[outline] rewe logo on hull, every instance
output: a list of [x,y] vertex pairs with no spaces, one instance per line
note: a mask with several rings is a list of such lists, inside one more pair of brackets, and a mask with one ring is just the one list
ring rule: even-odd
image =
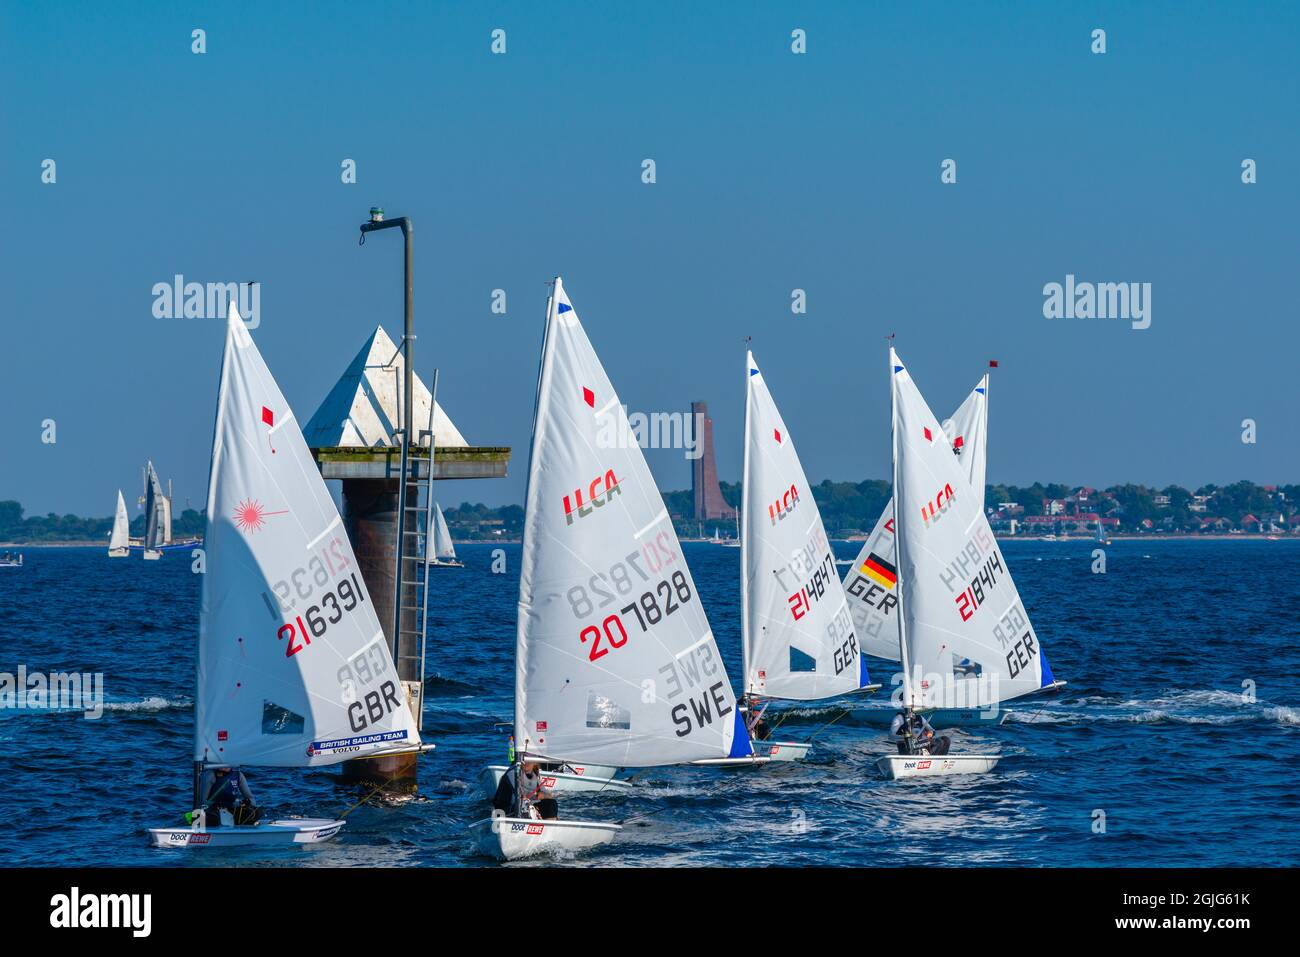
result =
[[945,484],[944,488],[937,493],[932,501],[921,507],[921,516],[926,527],[930,527],[933,522],[937,522],[947,510],[954,497],[954,493],[950,484]]
[[775,500],[773,504],[769,505],[769,515],[772,526],[792,512],[799,502],[799,496],[796,486],[792,484],[789,489],[779,498]]
[[621,488],[613,470],[609,469],[603,476],[598,476],[591,481],[587,490],[587,500],[584,504],[583,489],[575,489],[572,495],[564,495],[564,506],[566,525],[572,525],[576,517],[581,518],[593,513],[595,508],[603,507],[615,494],[621,494]]

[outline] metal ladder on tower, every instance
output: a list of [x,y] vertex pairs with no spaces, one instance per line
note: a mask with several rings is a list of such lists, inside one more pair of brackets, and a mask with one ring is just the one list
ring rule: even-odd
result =
[[[428,459],[410,453],[407,430],[400,430],[401,440],[399,503],[401,510],[401,546],[397,560],[395,633],[397,637],[395,659],[399,674],[404,673],[403,662],[411,662],[418,677],[414,686],[407,689],[416,709],[417,727],[423,731],[423,684],[425,669],[430,574],[426,554],[433,546],[434,529],[432,484],[436,444],[434,426],[438,372],[434,369],[427,432],[416,432],[415,447],[422,446],[424,434],[428,436]],[[404,585],[408,582],[414,582],[414,604],[403,604]],[[419,653],[405,652],[403,638],[412,638]],[[414,628],[403,628],[403,620],[407,611],[414,614]],[[407,515],[415,516],[414,528],[407,528]],[[414,504],[407,499],[412,488],[415,494]]]

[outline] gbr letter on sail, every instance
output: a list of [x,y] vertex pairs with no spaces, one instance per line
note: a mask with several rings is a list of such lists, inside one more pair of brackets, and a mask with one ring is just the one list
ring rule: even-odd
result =
[[902,590],[903,637],[911,664],[910,690],[917,706],[950,707],[986,706],[1054,685],[1054,677],[984,513],[982,493],[973,488],[958,456],[953,455],[949,441],[902,363],[891,349],[890,366],[893,391],[898,565]]
[[312,459],[295,418],[233,306],[229,318],[218,400],[207,507],[207,569],[203,578],[194,759],[207,764],[297,766],[330,764],[344,759],[419,747],[419,734],[342,521]]
[[558,278],[548,311],[531,448],[518,613],[515,736],[520,750],[536,756],[620,766],[653,766],[750,755],[752,751],[725,669],[664,503],[628,423],[624,409]]

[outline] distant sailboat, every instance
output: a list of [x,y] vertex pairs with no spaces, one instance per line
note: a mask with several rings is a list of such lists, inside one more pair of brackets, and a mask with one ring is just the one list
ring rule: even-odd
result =
[[432,567],[464,567],[462,562],[457,560],[453,544],[445,518],[439,504],[434,502],[434,523],[433,546],[432,555],[428,551],[428,541],[425,537],[426,563]]
[[195,810],[191,825],[148,829],[154,847],[196,847],[306,843],[328,840],[343,827],[343,820],[291,818],[248,825],[205,821],[198,782],[205,769],[243,766],[316,767],[362,757],[423,750],[416,723],[338,511],[314,463],[294,416],[232,303],[220,383],[207,503],[207,566],[202,581],[194,736]]
[[124,557],[128,555],[130,550],[129,523],[126,506],[122,492],[118,490],[116,510],[108,551],[109,557]]
[[820,700],[880,687],[871,684],[824,525],[789,432],[752,354],[747,352],[745,438],[741,512],[744,517],[741,584],[745,700],[755,752],[779,760],[799,760],[810,746],[806,743],[756,739],[759,717],[771,699]]
[[730,547],[737,548],[741,547],[740,524],[740,511],[736,509],[735,516],[735,537],[722,540],[721,543],[723,547]]
[[1111,544],[1111,540],[1108,536],[1099,517],[1097,521],[1097,529],[1096,540],[1098,544],[1107,545]]
[[147,462],[145,511],[146,519],[143,556],[145,560],[156,560],[162,557],[162,547],[170,540],[170,508],[151,460]]
[[[514,739],[515,759],[565,767],[574,763],[645,767],[687,763],[756,764],[745,725],[670,517],[616,393],[557,276],[548,305],[528,472],[517,623]],[[557,849],[576,851],[611,841],[621,826],[589,821],[494,815],[470,826],[482,852],[510,860]]]
[[[1065,683],[1055,680],[982,508],[982,500],[969,485],[968,474],[951,453],[940,427],[900,359],[890,347],[895,505],[898,518],[894,549],[900,612],[899,649],[902,666],[902,701],[909,708],[996,708],[1002,701],[1059,687]],[[893,754],[878,758],[877,767],[885,777],[979,773],[992,769],[999,755],[957,754]]]

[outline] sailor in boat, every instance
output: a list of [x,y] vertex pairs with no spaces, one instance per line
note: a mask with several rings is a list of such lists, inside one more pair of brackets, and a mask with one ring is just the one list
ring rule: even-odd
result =
[[891,724],[891,734],[897,738],[898,753],[906,755],[943,755],[948,753],[951,743],[949,736],[938,736],[926,718],[909,707],[901,710]]
[[204,771],[201,781],[201,794],[206,795],[202,805],[205,812],[206,826],[211,827],[226,825],[254,825],[261,816],[261,809],[257,806],[242,770],[221,767]]
[[521,764],[513,764],[501,779],[493,799],[493,807],[512,817],[542,819],[558,819],[558,805],[553,793],[543,785],[541,766],[535,761],[526,761]]
[[771,737],[771,729],[763,718],[769,702],[764,704],[762,708],[756,711],[751,707],[743,708],[747,713],[747,727],[751,740],[764,741]]

